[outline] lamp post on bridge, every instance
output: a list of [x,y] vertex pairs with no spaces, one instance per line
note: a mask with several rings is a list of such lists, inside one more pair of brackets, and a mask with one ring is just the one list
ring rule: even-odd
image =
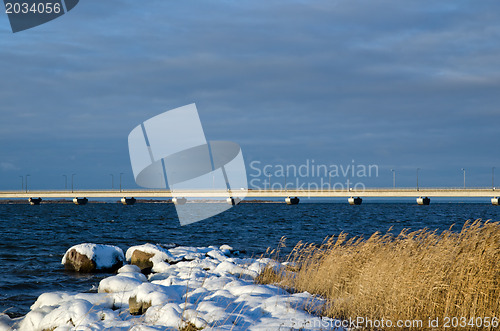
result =
[[416,181],[417,187],[417,191],[419,191],[419,172],[420,168],[417,168],[416,171],[416,177],[417,183]]
[[113,191],[114,188],[114,175],[112,174],[110,174],[111,178],[111,185],[112,183],[111,187]]
[[122,190],[122,175],[125,173],[120,173],[120,178],[119,189],[121,193]]
[[71,177],[71,192],[74,192],[74,176],[77,175],[73,173]]
[[396,186],[396,173],[394,169],[390,169],[390,170],[393,174],[393,188],[397,187]]
[[352,173],[348,172],[347,185],[347,191],[350,191],[350,178],[351,174]]
[[62,175],[65,179],[65,190],[67,190],[67,175],[64,174]]
[[461,169],[463,172],[463,188],[466,189],[466,172],[465,168],[461,168]]
[[492,190],[495,190],[494,179],[494,173],[495,167],[492,167]]
[[25,189],[26,194],[28,191],[28,178],[30,175],[28,174],[24,177],[26,177],[25,184],[26,182]]
[[269,190],[271,190],[272,189],[271,184],[271,173],[269,172],[265,173],[268,175],[269,181]]
[[18,176],[20,177],[22,181],[21,182],[21,191],[24,191],[24,176]]

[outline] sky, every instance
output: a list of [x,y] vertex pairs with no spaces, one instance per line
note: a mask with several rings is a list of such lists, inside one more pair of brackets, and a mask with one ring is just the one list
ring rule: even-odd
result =
[[[20,190],[22,176],[29,174],[29,189],[64,189],[65,176],[74,180],[75,189],[110,189],[112,177],[116,188],[121,172],[123,188],[136,188],[129,158],[127,137],[131,130],[145,120],[170,109],[196,102],[207,140],[231,140],[241,145],[249,179],[265,179],[258,175],[266,164],[272,174],[271,183],[285,180],[275,171],[280,166],[320,165],[344,167],[376,165],[378,172],[369,176],[353,176],[350,181],[372,187],[391,187],[394,169],[397,187],[415,187],[418,167],[420,187],[462,187],[465,168],[467,187],[492,187],[492,167],[496,167],[500,186],[500,7],[499,1],[345,0],[300,0],[180,1],[82,0],[71,12],[43,25],[13,34],[6,14],[0,12],[0,190]],[[290,182],[318,182],[323,177],[311,175],[294,178],[289,174]],[[332,178],[334,182],[345,183],[344,176]]]

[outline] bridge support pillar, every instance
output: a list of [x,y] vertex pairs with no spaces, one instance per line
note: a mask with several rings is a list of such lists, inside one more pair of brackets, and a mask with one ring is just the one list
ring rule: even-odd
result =
[[241,199],[239,198],[228,197],[226,200],[228,204],[232,205],[236,205],[240,203],[241,201]]
[[361,205],[362,202],[362,198],[360,197],[355,197],[357,198],[351,197],[349,198],[348,199],[348,203],[351,205]]
[[491,203],[494,205],[500,205],[500,198],[498,197],[494,197],[491,199]]
[[79,205],[86,205],[88,203],[88,199],[86,198],[74,198],[73,200],[74,204]]
[[29,198],[29,201],[30,205],[40,205],[40,204],[42,200],[41,198]]
[[300,199],[297,197],[287,197],[285,200],[286,204],[289,205],[297,205],[299,203]]
[[123,197],[121,200],[121,203],[124,205],[131,205],[135,204],[136,200],[136,199],[132,197],[130,198]]
[[181,198],[174,197],[173,199],[172,197],[172,202],[176,205],[182,205],[186,204],[187,200],[186,198],[180,197]]
[[430,203],[430,198],[426,197],[418,197],[416,200],[418,205],[429,205]]

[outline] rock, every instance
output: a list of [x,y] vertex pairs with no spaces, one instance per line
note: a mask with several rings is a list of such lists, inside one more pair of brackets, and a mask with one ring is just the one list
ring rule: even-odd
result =
[[82,273],[103,272],[113,272],[122,266],[125,259],[123,252],[119,247],[108,245],[93,244],[89,243],[76,245],[67,250],[61,262],[64,265],[66,270],[74,271]]
[[130,261],[130,264],[138,266],[141,270],[141,272],[146,274],[150,273],[155,264],[159,264],[164,262],[168,263],[172,263],[178,260],[166,249],[158,245],[148,244],[143,245],[135,246],[129,248],[126,253],[126,257],[127,261]]
[[140,250],[135,250],[132,254],[131,258],[130,263],[139,267],[143,273],[149,273],[154,265],[151,259],[156,254],[152,253],[147,253]]
[[151,302],[146,302],[138,301],[136,296],[131,296],[129,299],[129,311],[131,315],[140,315],[144,314],[149,307],[151,307]]
[[75,249],[71,249],[71,250],[65,254],[66,260],[64,264],[66,270],[70,271],[74,271],[84,273],[91,273],[97,271],[96,263],[83,254],[78,253]]

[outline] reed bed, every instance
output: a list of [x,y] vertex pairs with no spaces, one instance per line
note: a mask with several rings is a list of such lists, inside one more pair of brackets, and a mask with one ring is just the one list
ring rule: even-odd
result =
[[[496,222],[483,222],[479,220],[465,223],[459,231],[448,230],[441,232],[424,229],[411,232],[405,229],[397,235],[375,233],[368,238],[350,238],[344,233],[327,239],[320,245],[298,243],[290,254],[280,260],[288,262],[288,267],[278,271],[274,268],[266,268],[256,280],[261,283],[272,283],[299,291],[306,291],[324,297],[327,302],[322,315],[340,319],[355,319],[360,316],[375,320],[422,320],[424,329],[429,320],[439,318],[439,328],[444,326],[445,317],[466,320],[469,324],[464,329],[478,329],[479,321],[483,322],[480,329],[484,329],[484,318],[488,317],[490,326],[493,318],[500,318],[500,224]],[[471,325],[471,318],[476,319]]]

